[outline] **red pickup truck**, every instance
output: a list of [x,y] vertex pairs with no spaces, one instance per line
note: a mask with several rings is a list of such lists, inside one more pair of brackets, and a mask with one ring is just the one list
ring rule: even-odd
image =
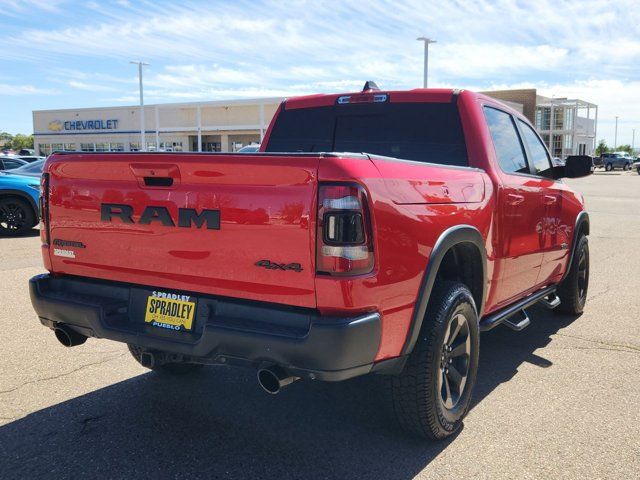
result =
[[582,197],[558,179],[588,175],[593,167],[590,158],[574,157],[563,167],[554,167],[547,149],[525,117],[493,99],[468,91],[429,89],[383,92],[367,84],[363,92],[293,98],[283,102],[269,127],[259,154],[137,153],[62,153],[49,156],[42,181],[42,252],[47,273],[30,280],[31,301],[42,324],[52,329],[62,345],[75,346],[92,336],[127,343],[133,356],[144,366],[162,372],[187,373],[209,363],[255,367],[260,385],[272,394],[295,380],[338,381],[374,372],[387,375],[394,410],[402,427],[425,437],[445,438],[457,430],[468,410],[478,367],[479,333],[502,324],[519,331],[530,323],[524,309],[538,301],[568,314],[579,314],[585,306],[589,269],[589,220]]

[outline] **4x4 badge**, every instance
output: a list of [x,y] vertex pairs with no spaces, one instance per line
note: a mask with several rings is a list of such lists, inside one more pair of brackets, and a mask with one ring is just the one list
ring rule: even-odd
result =
[[282,263],[282,264],[269,261],[270,260],[260,260],[254,264],[259,267],[263,267],[270,270],[281,270],[285,271],[290,270],[297,272],[301,272],[303,270],[300,263],[290,263],[286,264]]

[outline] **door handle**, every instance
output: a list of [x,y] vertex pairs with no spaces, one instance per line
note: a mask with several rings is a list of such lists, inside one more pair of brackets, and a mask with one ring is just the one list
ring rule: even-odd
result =
[[543,200],[544,204],[547,205],[554,205],[558,202],[558,198],[557,196],[549,195],[544,195]]
[[515,194],[513,194],[509,193],[511,194],[507,194],[507,201],[509,205],[518,205],[524,202],[525,199],[523,195]]

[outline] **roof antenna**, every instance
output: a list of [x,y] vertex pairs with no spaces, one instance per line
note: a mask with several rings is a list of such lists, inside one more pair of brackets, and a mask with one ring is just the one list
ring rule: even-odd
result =
[[374,81],[368,80],[370,81],[366,81],[362,90],[363,92],[372,91],[380,91],[379,87],[377,85]]

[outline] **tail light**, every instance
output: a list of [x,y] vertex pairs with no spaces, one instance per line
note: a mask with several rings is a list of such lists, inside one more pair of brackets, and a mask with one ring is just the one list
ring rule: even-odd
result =
[[44,173],[41,177],[41,190],[39,200],[40,220],[41,218],[42,227],[41,232],[43,243],[50,244],[49,208],[49,173]]
[[318,211],[317,253],[317,269],[318,273],[342,275],[354,275],[368,273],[374,268],[374,256],[371,223],[366,194],[361,186],[354,184],[321,184],[319,186]]

